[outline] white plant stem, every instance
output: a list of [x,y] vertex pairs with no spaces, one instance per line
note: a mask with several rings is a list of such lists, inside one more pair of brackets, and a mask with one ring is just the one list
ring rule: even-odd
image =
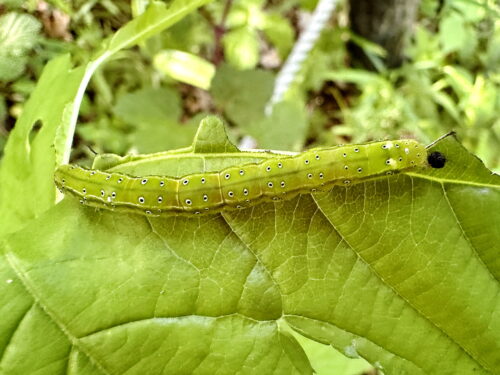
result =
[[274,104],[282,100],[284,95],[288,90],[290,86],[293,82],[304,61],[317,40],[322,30],[328,21],[339,0],[320,0],[311,18],[309,24],[299,38],[277,76],[272,96],[266,107],[266,115],[271,115]]

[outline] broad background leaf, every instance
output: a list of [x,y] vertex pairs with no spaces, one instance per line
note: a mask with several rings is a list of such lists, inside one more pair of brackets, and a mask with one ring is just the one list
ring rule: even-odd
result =
[[[2,326],[4,349],[2,364],[6,370],[21,365],[26,372],[47,365],[46,374],[62,373],[69,364],[76,373],[207,373],[311,373],[312,367],[303,351],[286,326],[352,357],[361,356],[388,374],[494,374],[499,371],[500,313],[498,267],[499,180],[450,135],[431,147],[447,155],[448,162],[443,169],[388,178],[277,203],[262,204],[246,210],[198,218],[180,217],[158,218],[116,214],[82,207],[73,199],[67,199],[4,243],[2,307],[12,312]],[[111,170],[178,175],[191,170],[209,170],[266,156],[258,153],[216,153],[228,149],[214,121],[206,120],[191,150],[196,149],[198,139],[219,144],[212,153],[166,152],[146,157],[131,157],[115,163]],[[471,207],[489,207],[483,213]]]

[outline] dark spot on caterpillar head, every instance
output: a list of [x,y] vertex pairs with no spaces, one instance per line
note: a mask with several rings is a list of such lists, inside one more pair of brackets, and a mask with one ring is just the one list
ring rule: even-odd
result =
[[429,164],[432,168],[443,168],[445,165],[447,160],[446,159],[445,155],[440,152],[436,151],[429,154],[427,160]]

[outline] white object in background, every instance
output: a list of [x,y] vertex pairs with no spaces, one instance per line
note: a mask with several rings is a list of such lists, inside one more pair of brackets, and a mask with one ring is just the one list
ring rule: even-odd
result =
[[289,88],[301,66],[303,62],[314,45],[324,27],[329,19],[337,4],[338,0],[320,0],[315,9],[308,25],[295,44],[291,52],[277,76],[272,96],[265,109],[266,115],[271,115],[274,104],[282,100],[283,96]]

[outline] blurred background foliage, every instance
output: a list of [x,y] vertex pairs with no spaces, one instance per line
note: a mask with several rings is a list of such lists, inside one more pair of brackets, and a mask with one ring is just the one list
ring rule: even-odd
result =
[[[309,147],[403,136],[411,136],[427,143],[450,131],[456,131],[467,148],[478,155],[491,169],[500,170],[500,7],[497,0],[419,0],[415,19],[400,65],[389,64],[386,49],[352,31],[349,14],[354,0],[340,2],[283,101],[276,104],[271,114],[266,115],[265,108],[271,96],[276,75],[317,5],[315,0],[224,0],[210,3],[166,31],[142,43],[140,47],[121,52],[95,74],[86,93],[80,115],[73,157],[83,164],[88,163],[93,156],[92,152],[149,153],[189,145],[201,117],[209,113],[219,114],[229,123],[231,140],[245,147],[297,150]],[[125,23],[145,10],[148,0],[51,0],[0,0],[0,152],[46,62],[60,53],[70,53],[76,65],[87,61],[98,51],[103,41]],[[371,66],[358,62],[351,52],[351,44],[361,50]]]

